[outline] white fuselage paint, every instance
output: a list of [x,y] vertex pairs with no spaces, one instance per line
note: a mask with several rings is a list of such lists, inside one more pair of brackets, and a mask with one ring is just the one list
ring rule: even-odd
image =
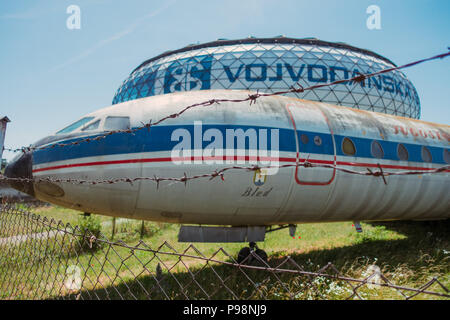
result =
[[[66,195],[57,199],[36,189],[36,196],[40,199],[82,211],[129,218],[182,223],[220,225],[267,225],[293,223],[359,220],[437,219],[450,217],[450,182],[448,170],[437,174],[386,176],[387,185],[381,177],[357,175],[321,168],[290,167],[281,169],[274,175],[266,176],[264,183],[255,183],[255,171],[228,170],[222,179],[201,178],[184,183],[143,181],[131,183],[88,185],[60,183]],[[379,163],[385,171],[394,172],[417,168],[431,169],[441,167],[446,164],[379,159],[371,157],[351,157],[339,155],[340,148],[336,136],[343,136],[449,148],[449,126],[303,100],[284,97],[262,97],[254,103],[222,103],[188,110],[179,117],[160,123],[164,126],[193,125],[196,120],[209,125],[260,126],[292,130],[294,145],[291,151],[279,151],[280,164],[303,162],[307,157],[311,162],[334,164],[352,170],[365,171],[368,165],[375,172]],[[142,177],[181,177],[214,172],[231,164],[175,164],[170,161],[171,150],[166,151],[131,153],[89,157],[49,162],[33,166],[34,177],[68,178],[91,180]],[[249,91],[212,90],[170,94],[129,101],[94,112],[89,116],[104,117],[113,115],[131,117],[131,127],[138,127],[152,118],[153,122],[170,114],[178,112],[186,106],[215,98],[240,99],[248,97]],[[330,135],[334,154],[303,153],[301,136],[294,131],[294,126],[300,131],[316,132]],[[92,166],[70,166],[79,163],[98,163]],[[147,161],[143,159],[165,159],[165,161]],[[60,166],[64,168],[46,170]]]

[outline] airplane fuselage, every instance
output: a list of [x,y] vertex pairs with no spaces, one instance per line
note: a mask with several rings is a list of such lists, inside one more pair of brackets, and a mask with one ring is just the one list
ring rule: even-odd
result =
[[[231,166],[251,167],[255,165],[272,169],[251,170],[233,169],[225,171],[223,177],[194,179],[186,182],[138,180],[132,183],[124,182],[110,184],[48,183],[34,183],[33,194],[39,199],[81,211],[120,217],[191,224],[247,226],[258,225],[291,224],[311,222],[425,219],[444,219],[450,217],[450,187],[449,170],[440,173],[426,174],[431,170],[449,165],[450,126],[286,97],[261,97],[251,104],[247,102],[234,103],[229,102],[194,108],[150,128],[127,133],[117,133],[98,140],[62,147],[37,149],[31,154],[32,178],[71,179],[92,181],[142,177],[190,177],[215,172]],[[43,147],[57,143],[69,143],[104,134],[105,130],[122,129],[124,125],[135,128],[178,112],[188,105],[217,98],[238,99],[248,97],[248,91],[212,90],[177,93],[139,99],[115,105],[86,115],[83,126],[73,131],[67,130],[41,140],[34,147]],[[401,175],[385,177],[386,182],[380,177],[347,173],[330,167],[313,167],[295,166],[306,162],[334,166],[357,171],[378,171],[395,172],[416,170],[426,172],[419,175]],[[286,163],[293,166],[276,169]]]

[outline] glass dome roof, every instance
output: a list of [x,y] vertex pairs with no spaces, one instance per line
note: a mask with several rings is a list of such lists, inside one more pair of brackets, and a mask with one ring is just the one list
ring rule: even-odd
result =
[[[203,44],[195,44],[176,50],[167,52],[145,61],[134,70],[118,89],[113,99],[113,104],[150,96],[182,91],[217,89],[236,89],[269,92],[289,89],[298,83],[304,87],[316,84],[351,78],[361,73],[370,73],[395,66],[393,62],[382,56],[368,50],[357,48],[341,42],[328,42],[312,38],[296,39],[281,37],[272,38],[249,38],[238,40],[219,40]],[[416,89],[401,71],[394,72],[373,77],[359,83],[350,82],[300,93],[291,93],[287,95],[304,99],[323,102],[413,118],[420,118],[420,102]]]

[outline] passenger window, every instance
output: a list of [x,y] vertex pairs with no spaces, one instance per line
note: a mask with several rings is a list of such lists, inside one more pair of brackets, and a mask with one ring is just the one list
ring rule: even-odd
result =
[[432,162],[432,157],[431,153],[428,148],[424,146],[423,148],[422,146],[422,160],[425,162]]
[[447,164],[450,164],[450,153],[449,149],[444,149],[444,151],[442,152],[444,152],[443,156],[444,160]]
[[356,149],[354,144],[353,141],[346,137],[343,141],[342,144],[342,149],[343,153],[350,156],[354,156],[356,153]]
[[380,143],[376,141],[372,141],[371,148],[371,152],[372,156],[376,158],[380,158],[380,159],[384,157],[384,152],[382,147]]
[[100,122],[100,120],[95,121],[94,123],[90,124],[80,130],[84,131],[90,131],[97,130],[99,126]]
[[303,144],[308,144],[309,140],[308,136],[305,134],[301,134],[301,140]]
[[399,144],[397,148],[397,155],[399,159],[399,160],[406,161],[409,159],[409,154],[406,148],[403,144]]
[[119,117],[109,116],[111,117],[107,117],[105,121],[104,130],[108,131],[119,130],[125,130],[130,129],[130,118],[128,117]]
[[314,140],[315,145],[320,146],[322,145],[322,140],[320,136],[316,136],[315,135]]

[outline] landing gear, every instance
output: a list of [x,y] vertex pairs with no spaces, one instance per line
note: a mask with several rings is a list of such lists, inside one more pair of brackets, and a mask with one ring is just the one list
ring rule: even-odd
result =
[[246,264],[248,265],[253,263],[254,262],[258,262],[261,264],[267,263],[268,256],[267,256],[266,252],[258,248],[255,242],[249,242],[249,247],[245,247],[240,250],[238,254],[237,261],[240,264]]

